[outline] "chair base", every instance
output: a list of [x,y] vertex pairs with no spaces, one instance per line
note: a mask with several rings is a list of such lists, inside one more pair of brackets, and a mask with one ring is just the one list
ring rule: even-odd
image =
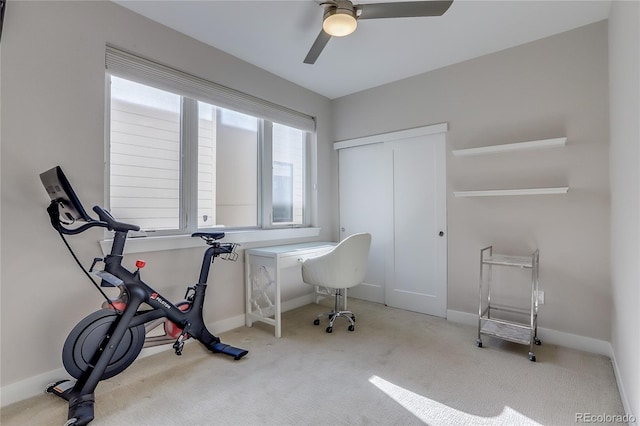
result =
[[333,329],[333,325],[336,319],[340,317],[347,319],[350,323],[348,327],[349,331],[355,331],[355,322],[356,318],[353,312],[346,310],[340,310],[341,307],[346,308],[346,300],[343,301],[343,307],[340,303],[342,296],[342,289],[335,289],[334,297],[335,297],[334,305],[334,309],[332,311],[319,314],[314,321],[314,325],[320,325],[320,317],[327,316],[329,319],[329,325],[326,329],[326,333],[332,333]]
[[314,321],[314,325],[320,325],[320,317],[327,316],[329,319],[329,324],[325,331],[328,333],[332,333],[335,320],[340,317],[347,319],[349,322],[348,331],[355,331],[355,315],[350,311],[330,311],[332,312],[321,313]]

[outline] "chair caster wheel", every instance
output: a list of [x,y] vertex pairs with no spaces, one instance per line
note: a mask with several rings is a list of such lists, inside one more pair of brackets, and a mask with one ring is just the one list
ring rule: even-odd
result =
[[348,327],[348,331],[349,331],[353,332],[355,329],[354,325],[349,325]]
[[483,346],[482,342],[479,338],[476,342],[477,347],[482,348]]
[[326,332],[328,333],[332,333],[333,329],[330,325],[329,327],[326,328]]
[[320,324],[320,320],[319,319],[315,319],[313,323],[313,324],[317,326],[318,325]]
[[533,362],[536,362],[536,358],[534,354],[530,353],[529,354],[529,360]]
[[540,338],[539,340],[536,336],[534,339],[534,341],[535,345],[539,345],[537,346],[541,345],[541,343]]

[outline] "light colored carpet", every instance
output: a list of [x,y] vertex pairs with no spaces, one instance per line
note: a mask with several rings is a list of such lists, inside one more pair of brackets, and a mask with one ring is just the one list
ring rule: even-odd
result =
[[[100,383],[96,391],[96,418],[91,425],[436,425],[568,425],[576,423],[576,413],[624,415],[611,363],[608,358],[543,343],[536,351],[538,363],[529,362],[527,347],[485,338],[485,348],[476,348],[476,329],[437,318],[350,299],[350,307],[357,315],[356,332],[348,332],[346,320],[337,324],[332,334],[324,333],[325,324],[314,326],[312,321],[325,307],[310,305],[283,314],[283,338],[276,339],[270,326],[257,324],[252,328],[241,328],[221,335],[223,342],[248,349],[250,354],[238,362],[221,355],[212,355],[195,342],[186,345],[183,357],[178,357],[168,351],[138,360],[120,375]],[[51,395],[42,395],[1,409],[1,425],[63,425],[67,414],[67,402]]]

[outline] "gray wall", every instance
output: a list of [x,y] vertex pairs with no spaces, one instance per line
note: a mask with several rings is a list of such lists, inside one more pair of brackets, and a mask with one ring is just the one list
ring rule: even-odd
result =
[[[1,317],[2,321],[1,385],[5,386],[39,374],[61,368],[60,351],[67,334],[79,319],[96,309],[102,299],[78,269],[49,224],[46,212],[47,196],[39,181],[39,173],[57,164],[62,165],[86,206],[104,203],[105,99],[104,51],[106,42],[207,79],[291,108],[318,117],[318,225],[322,227],[321,240],[331,239],[336,228],[335,170],[330,135],[331,122],[329,100],[133,13],[111,2],[12,2],[3,30],[1,71],[2,95],[1,163],[2,219]],[[168,298],[182,298],[186,286],[197,281],[202,252],[199,248],[126,256],[125,263],[130,266],[139,257],[148,261],[143,277]],[[205,315],[208,323],[244,314],[243,264],[240,259],[237,263],[219,262],[209,278],[217,284],[209,289]],[[86,261],[101,254],[98,242],[104,236],[99,229],[69,239]]]
[[[555,36],[331,101],[335,141],[444,122],[450,123],[447,137],[448,309],[477,314],[479,249],[492,244],[497,251],[509,254],[527,254],[535,248],[540,248],[540,287],[545,291],[546,303],[540,309],[539,326],[554,330],[609,341],[611,334],[611,294],[609,248],[608,81],[607,22],[603,21]],[[568,136],[567,147],[479,157],[454,157],[450,150],[550,138]],[[569,193],[565,195],[471,198],[455,198],[451,192],[461,190],[542,187],[569,186]]]
[[613,301],[612,312],[612,342],[620,378],[625,378],[620,387],[627,409],[638,418],[640,414],[640,311],[640,148],[640,3],[615,1],[612,5],[609,23],[610,93],[610,121],[611,125],[610,158],[611,182],[611,258]]

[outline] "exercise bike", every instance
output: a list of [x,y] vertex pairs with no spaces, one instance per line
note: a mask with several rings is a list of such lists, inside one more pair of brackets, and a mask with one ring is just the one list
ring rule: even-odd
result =
[[[143,347],[153,346],[172,342],[176,355],[182,355],[185,339],[192,338],[199,341],[211,352],[228,355],[239,361],[249,351],[224,344],[206,328],[202,315],[210,266],[216,257],[225,260],[237,260],[236,243],[222,243],[218,241],[226,235],[222,232],[198,232],[191,236],[201,238],[209,246],[204,254],[198,283],[187,288],[184,300],[173,304],[141,280],[141,269],[145,266],[143,261],[136,261],[136,269],[133,273],[121,265],[126,240],[129,231],[139,231],[138,226],[117,221],[109,212],[98,206],[93,208],[99,219],[94,219],[87,214],[60,167],[55,167],[39,175],[51,199],[51,203],[47,209],[52,226],[57,230],[75,260],[106,300],[101,309],[87,316],[74,327],[64,343],[62,356],[65,369],[75,380],[62,380],[47,386],[46,391],[67,400],[69,405],[68,419],[65,425],[84,426],[94,419],[94,391],[100,381],[110,378],[122,372],[136,359]],[[75,235],[96,227],[115,231],[110,254],[103,258],[96,258],[87,272],[67,242],[64,235]],[[117,287],[121,293],[114,299],[110,299],[101,287]],[[150,335],[159,328],[162,334]],[[96,276],[101,281],[99,285],[92,276]],[[103,264],[105,268],[97,269],[98,264]]]

